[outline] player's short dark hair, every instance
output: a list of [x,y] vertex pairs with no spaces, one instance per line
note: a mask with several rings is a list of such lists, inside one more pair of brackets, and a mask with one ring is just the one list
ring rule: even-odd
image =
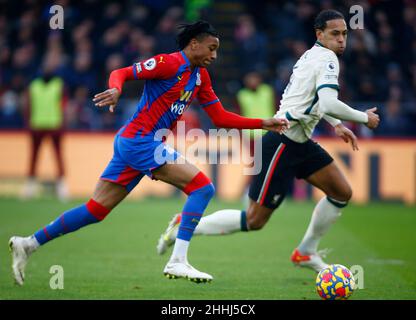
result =
[[324,30],[327,26],[327,21],[338,19],[345,19],[344,15],[340,12],[336,10],[330,9],[328,10],[324,10],[319,13],[315,19],[314,24],[314,29],[317,30]]
[[176,40],[178,45],[179,49],[182,50],[186,47],[193,38],[200,40],[209,35],[219,38],[219,33],[215,30],[213,26],[207,22],[202,20],[196,22],[191,24],[180,24],[177,28],[181,30],[177,36]]

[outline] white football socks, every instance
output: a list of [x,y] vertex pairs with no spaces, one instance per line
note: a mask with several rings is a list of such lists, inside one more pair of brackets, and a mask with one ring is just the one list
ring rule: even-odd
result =
[[[242,211],[233,209],[227,209],[223,210],[220,210],[213,213],[204,217],[202,217],[193,234],[202,235],[223,235],[232,233],[237,232],[242,230],[242,226],[241,219]],[[245,220],[243,223],[245,224]]]
[[170,260],[170,262],[187,262],[187,256],[189,245],[190,242],[185,240],[179,239],[177,237]]
[[[247,228],[245,218],[245,211],[243,214],[241,210],[226,209],[217,211],[205,217],[202,217],[197,226],[194,232],[194,235],[223,235],[245,230],[246,232]],[[176,238],[171,258],[170,259],[171,262],[187,262],[187,254],[189,246],[189,241]],[[176,237],[178,231],[176,231],[174,236]],[[242,222],[242,216],[244,217]]]
[[298,247],[301,254],[312,254],[316,253],[320,241],[323,235],[326,234],[331,225],[338,219],[341,214],[340,208],[346,206],[347,202],[342,202],[331,199],[330,198],[330,202],[326,196],[318,202],[313,212],[311,220],[307,230],[302,241]]
[[[194,235],[224,235],[239,231],[246,230],[247,228],[245,218],[245,211],[243,215],[241,210],[226,209],[224,210],[217,211],[205,217],[202,217],[197,226],[194,232]],[[189,246],[189,241],[176,238],[171,258],[170,259],[171,262],[187,262],[187,254]],[[177,230],[174,236],[177,236]],[[244,214],[243,222],[241,221]]]

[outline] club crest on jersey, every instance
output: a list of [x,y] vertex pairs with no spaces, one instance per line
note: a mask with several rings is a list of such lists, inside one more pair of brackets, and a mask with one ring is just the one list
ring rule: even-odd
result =
[[156,60],[153,58],[151,58],[147,60],[143,63],[144,68],[149,71],[154,69],[156,66]]
[[331,72],[335,72],[335,63],[333,61],[329,61],[326,66],[326,69]]
[[200,86],[201,84],[201,77],[199,71],[196,76],[197,76],[196,85],[196,86]]

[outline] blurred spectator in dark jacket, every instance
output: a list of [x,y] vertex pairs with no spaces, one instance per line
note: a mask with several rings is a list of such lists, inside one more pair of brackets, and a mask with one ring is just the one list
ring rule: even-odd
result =
[[21,111],[19,109],[19,99],[17,94],[13,90],[9,90],[0,95],[0,128],[21,128],[23,125],[23,119]]
[[266,35],[259,31],[258,31],[253,19],[250,15],[245,14],[238,17],[234,35],[237,47],[237,58],[240,62],[239,65],[241,69],[240,70],[243,74],[253,70],[257,70],[261,72],[267,72],[267,39]]
[[182,9],[175,7],[168,9],[166,14],[162,17],[157,26],[156,31],[154,34],[155,46],[155,54],[164,53],[169,53],[177,51],[177,45],[175,40],[177,32],[176,28],[179,21],[182,15]]
[[392,99],[387,102],[384,109],[381,110],[381,119],[379,127],[375,130],[375,134],[378,135],[394,137],[401,136],[407,136],[410,132],[410,126],[411,124],[409,120],[403,113],[401,107],[400,101]]

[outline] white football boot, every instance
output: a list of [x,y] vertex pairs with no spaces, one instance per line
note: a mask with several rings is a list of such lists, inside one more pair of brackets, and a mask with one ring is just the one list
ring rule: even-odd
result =
[[29,257],[36,249],[40,245],[38,245],[36,240],[29,237],[24,237],[14,236],[9,239],[9,248],[12,254],[12,268],[13,274],[16,284],[23,285],[25,278],[25,268]]
[[296,248],[292,254],[291,259],[295,266],[297,266],[309,268],[313,270],[318,273],[323,269],[329,266],[328,265],[322,260],[322,256],[326,257],[325,256],[326,254],[323,250],[313,254],[306,255],[302,255],[297,248]]
[[205,283],[210,282],[214,279],[212,276],[206,273],[199,271],[193,267],[186,261],[183,262],[169,261],[166,265],[163,272],[166,277],[170,279],[185,278],[191,281],[198,283]]
[[163,255],[169,247],[171,247],[175,242],[177,234],[181,219],[181,214],[175,214],[171,221],[169,223],[167,228],[164,233],[160,236],[157,246],[157,252],[159,255]]

